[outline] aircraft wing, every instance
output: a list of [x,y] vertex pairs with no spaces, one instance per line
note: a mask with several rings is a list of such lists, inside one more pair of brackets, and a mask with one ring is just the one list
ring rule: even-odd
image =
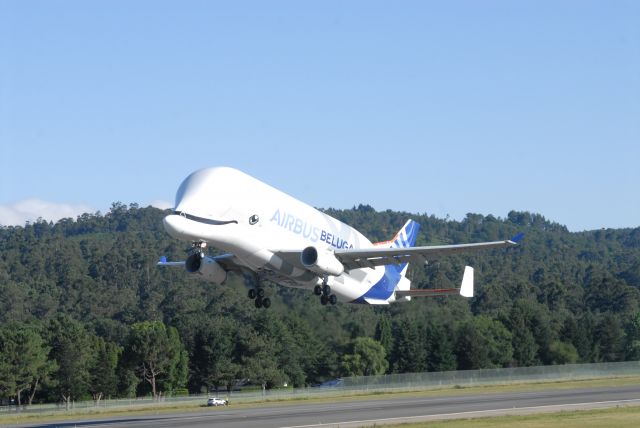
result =
[[524,234],[520,233],[509,240],[477,243],[449,245],[396,248],[380,248],[336,250],[334,254],[337,259],[343,264],[346,270],[379,266],[380,265],[400,264],[412,261],[423,263],[442,256],[487,249],[514,246],[523,238]]

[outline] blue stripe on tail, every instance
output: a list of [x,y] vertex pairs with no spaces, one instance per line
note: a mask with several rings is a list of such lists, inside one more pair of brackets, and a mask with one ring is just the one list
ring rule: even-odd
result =
[[414,246],[417,238],[418,233],[420,229],[420,225],[416,222],[412,220],[408,220],[403,227],[398,233],[392,245],[392,248],[405,248]]
[[[391,248],[407,248],[415,246],[415,244],[420,227],[418,223],[410,219],[405,224],[402,229],[398,232],[394,241],[391,246]],[[387,265],[386,267],[394,270],[398,272],[398,275],[402,275],[403,271],[407,265],[407,263],[403,263],[398,265]],[[399,276],[397,281],[395,283],[391,291],[392,292],[400,278]]]

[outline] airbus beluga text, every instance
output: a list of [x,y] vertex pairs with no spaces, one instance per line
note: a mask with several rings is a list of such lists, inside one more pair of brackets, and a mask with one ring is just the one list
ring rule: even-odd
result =
[[[409,219],[392,240],[373,244],[355,229],[272,187],[238,170],[226,167],[216,167],[195,171],[183,181],[177,192],[174,212],[164,218],[164,228],[174,238],[191,243],[194,251],[183,262],[167,262],[163,256],[158,266],[184,266],[187,272],[220,284],[224,283],[229,272],[236,272],[250,278],[256,287],[249,290],[249,297],[255,300],[255,307],[269,307],[271,303],[260,286],[261,281],[268,280],[283,286],[312,289],[323,305],[339,301],[366,304],[388,304],[395,301],[408,301],[413,296],[422,296],[459,293],[467,298],[473,296],[473,268],[465,266],[461,289],[410,289],[410,281],[406,276],[409,260],[424,263],[428,260],[445,255],[482,249],[506,247],[515,245],[523,235],[502,241],[456,245],[414,247],[419,228],[419,224]],[[204,254],[207,245],[226,251],[223,255],[212,257]]]

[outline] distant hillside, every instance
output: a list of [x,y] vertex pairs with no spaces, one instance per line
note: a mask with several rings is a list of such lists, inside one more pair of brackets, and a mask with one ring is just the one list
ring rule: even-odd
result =
[[[150,391],[140,372],[127,365],[132,361],[133,340],[146,321],[158,321],[177,332],[186,360],[175,359],[171,376],[165,373],[161,385],[167,392],[186,385],[192,392],[240,378],[260,379],[268,388],[284,381],[296,385],[309,384],[342,375],[357,374],[356,356],[365,351],[364,339],[379,343],[387,372],[404,372],[640,359],[640,228],[600,230],[575,234],[537,214],[511,211],[505,219],[469,213],[462,222],[393,211],[378,212],[365,205],[348,210],[325,210],[329,214],[359,229],[373,241],[388,239],[411,217],[423,226],[416,245],[471,242],[509,238],[522,230],[527,236],[517,248],[440,259],[423,266],[412,265],[410,273],[414,287],[441,287],[458,286],[465,263],[476,267],[477,296],[470,300],[454,297],[417,300],[384,308],[342,304],[324,308],[310,292],[267,286],[274,305],[268,310],[255,310],[240,277],[233,277],[224,286],[200,282],[179,269],[161,270],[154,266],[161,254],[177,260],[184,256],[185,246],[162,231],[163,210],[115,204],[106,215],[86,214],[75,220],[65,219],[54,224],[40,221],[24,227],[0,227],[0,365],[0,397],[14,396],[16,382],[3,389],[2,373],[11,373],[6,344],[10,342],[10,332],[2,329],[30,326],[42,340],[43,352],[59,365],[36,383],[36,399],[56,401],[60,394],[61,356],[56,353],[60,323],[77,325],[97,356],[99,349],[112,349],[111,375],[110,395],[128,395]],[[72,396],[90,396],[97,380],[87,381]]]

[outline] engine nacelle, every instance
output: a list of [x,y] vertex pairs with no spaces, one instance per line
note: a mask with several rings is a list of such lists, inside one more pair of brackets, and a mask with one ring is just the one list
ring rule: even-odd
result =
[[227,277],[227,272],[212,258],[207,256],[201,257],[199,253],[194,253],[187,258],[185,262],[185,268],[187,272],[197,274],[200,279],[214,282],[220,284],[224,283]]
[[308,269],[321,275],[329,275],[336,276],[341,275],[344,271],[344,267],[341,262],[337,259],[332,251],[328,250],[319,250],[313,246],[303,249],[301,256],[301,263]]

